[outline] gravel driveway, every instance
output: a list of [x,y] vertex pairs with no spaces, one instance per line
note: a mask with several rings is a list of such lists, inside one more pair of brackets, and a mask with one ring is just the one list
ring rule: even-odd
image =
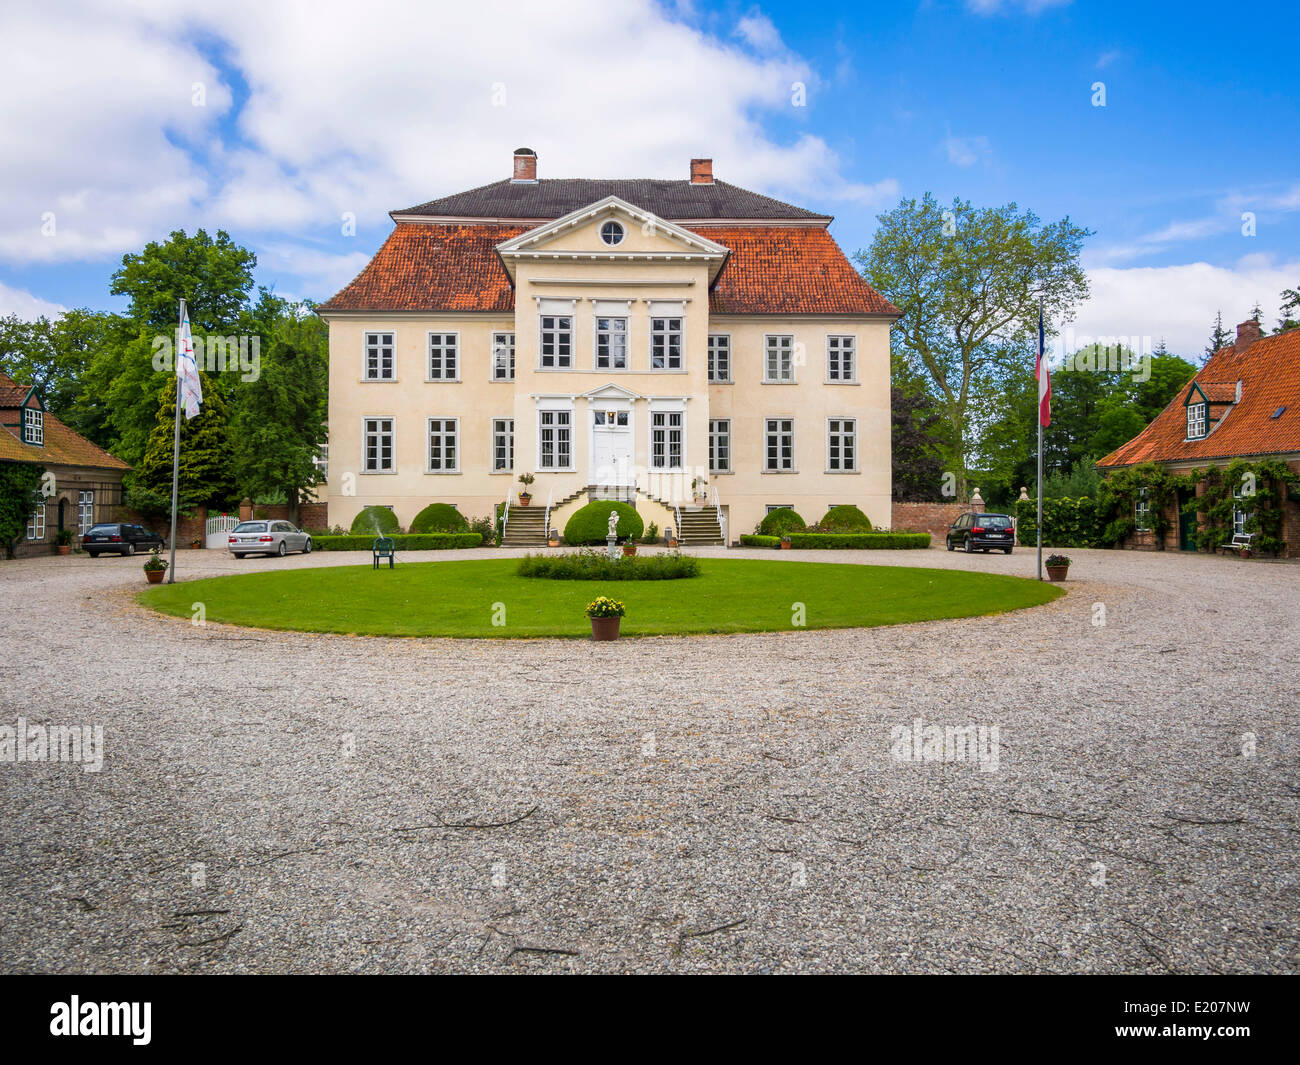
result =
[[[1075,551],[1069,595],[1044,607],[1001,616],[876,629],[590,642],[406,640],[269,633],[162,618],[135,606],[140,560],[49,558],[0,563],[0,724],[103,726],[103,771],[57,762],[0,762],[0,969],[10,972],[454,971],[1287,972],[1298,967],[1297,804],[1300,799],[1300,565],[1158,553]],[[730,556],[967,568],[1030,575],[1033,553],[971,557],[934,550],[902,553],[730,552]],[[356,554],[236,561],[216,553],[183,552],[182,576],[363,562]],[[963,748],[919,747],[908,737],[917,718],[929,726],[985,726],[985,762],[948,760]]]

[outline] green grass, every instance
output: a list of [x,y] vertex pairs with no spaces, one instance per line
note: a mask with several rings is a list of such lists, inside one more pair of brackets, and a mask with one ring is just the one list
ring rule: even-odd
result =
[[[149,588],[137,597],[140,602],[164,613],[190,618],[194,603],[202,601],[209,621],[274,629],[393,636],[501,637],[590,636],[590,626],[583,609],[596,595],[606,594],[625,602],[624,636],[793,630],[795,603],[804,603],[806,628],[867,627],[935,619],[993,614],[1045,603],[1064,593],[1049,584],[1015,577],[950,570],[844,564],[702,559],[700,576],[688,581],[650,582],[549,581],[517,577],[515,559],[481,560],[400,564],[393,570],[357,566],[288,570],[189,581]],[[494,604],[504,604],[506,625],[493,626]]]

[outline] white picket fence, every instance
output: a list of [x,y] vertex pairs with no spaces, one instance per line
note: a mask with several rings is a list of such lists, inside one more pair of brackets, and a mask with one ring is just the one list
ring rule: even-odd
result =
[[205,546],[210,549],[225,549],[227,545],[228,534],[239,524],[239,517],[230,515],[208,516],[206,523],[206,535]]

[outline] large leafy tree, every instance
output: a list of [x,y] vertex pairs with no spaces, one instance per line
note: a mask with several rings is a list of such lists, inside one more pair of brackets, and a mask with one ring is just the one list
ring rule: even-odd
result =
[[281,303],[271,325],[268,347],[262,351],[259,377],[240,388],[232,423],[239,450],[237,469],[241,492],[253,495],[285,495],[292,520],[298,521],[298,504],[319,479],[315,460],[327,435],[325,424],[328,398],[328,348],[326,328],[306,304],[288,305]]
[[[235,456],[230,437],[228,408],[219,391],[212,388],[209,374],[200,373],[204,399],[199,414],[193,419],[181,418],[180,455],[178,489],[178,511],[188,512],[199,506],[228,506],[236,497]],[[142,458],[134,473],[129,502],[147,514],[170,517],[176,395],[175,378],[169,378],[155,394],[156,412],[155,423]]]
[[902,360],[895,358],[892,377],[891,400],[892,474],[892,498],[896,501],[936,501],[942,499],[943,471],[941,457],[944,450],[944,421],[926,387],[923,379],[909,370]]
[[898,349],[912,366],[927,376],[940,411],[947,422],[951,467],[964,477],[971,445],[968,413],[974,394],[993,390],[1019,360],[1032,362],[1040,304],[1049,322],[1068,320],[1089,289],[1079,259],[1082,243],[1090,232],[1065,219],[1044,225],[1034,213],[1012,204],[980,209],[958,198],[946,209],[928,192],[921,200],[906,200],[879,218],[880,226],[869,248],[856,256],[866,278],[904,313],[893,333]]

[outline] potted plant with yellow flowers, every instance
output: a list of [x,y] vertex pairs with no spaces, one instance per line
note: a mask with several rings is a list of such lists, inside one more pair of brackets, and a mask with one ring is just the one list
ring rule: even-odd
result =
[[624,603],[605,596],[599,596],[587,605],[586,613],[591,622],[592,641],[609,641],[618,639],[621,620],[625,613]]

